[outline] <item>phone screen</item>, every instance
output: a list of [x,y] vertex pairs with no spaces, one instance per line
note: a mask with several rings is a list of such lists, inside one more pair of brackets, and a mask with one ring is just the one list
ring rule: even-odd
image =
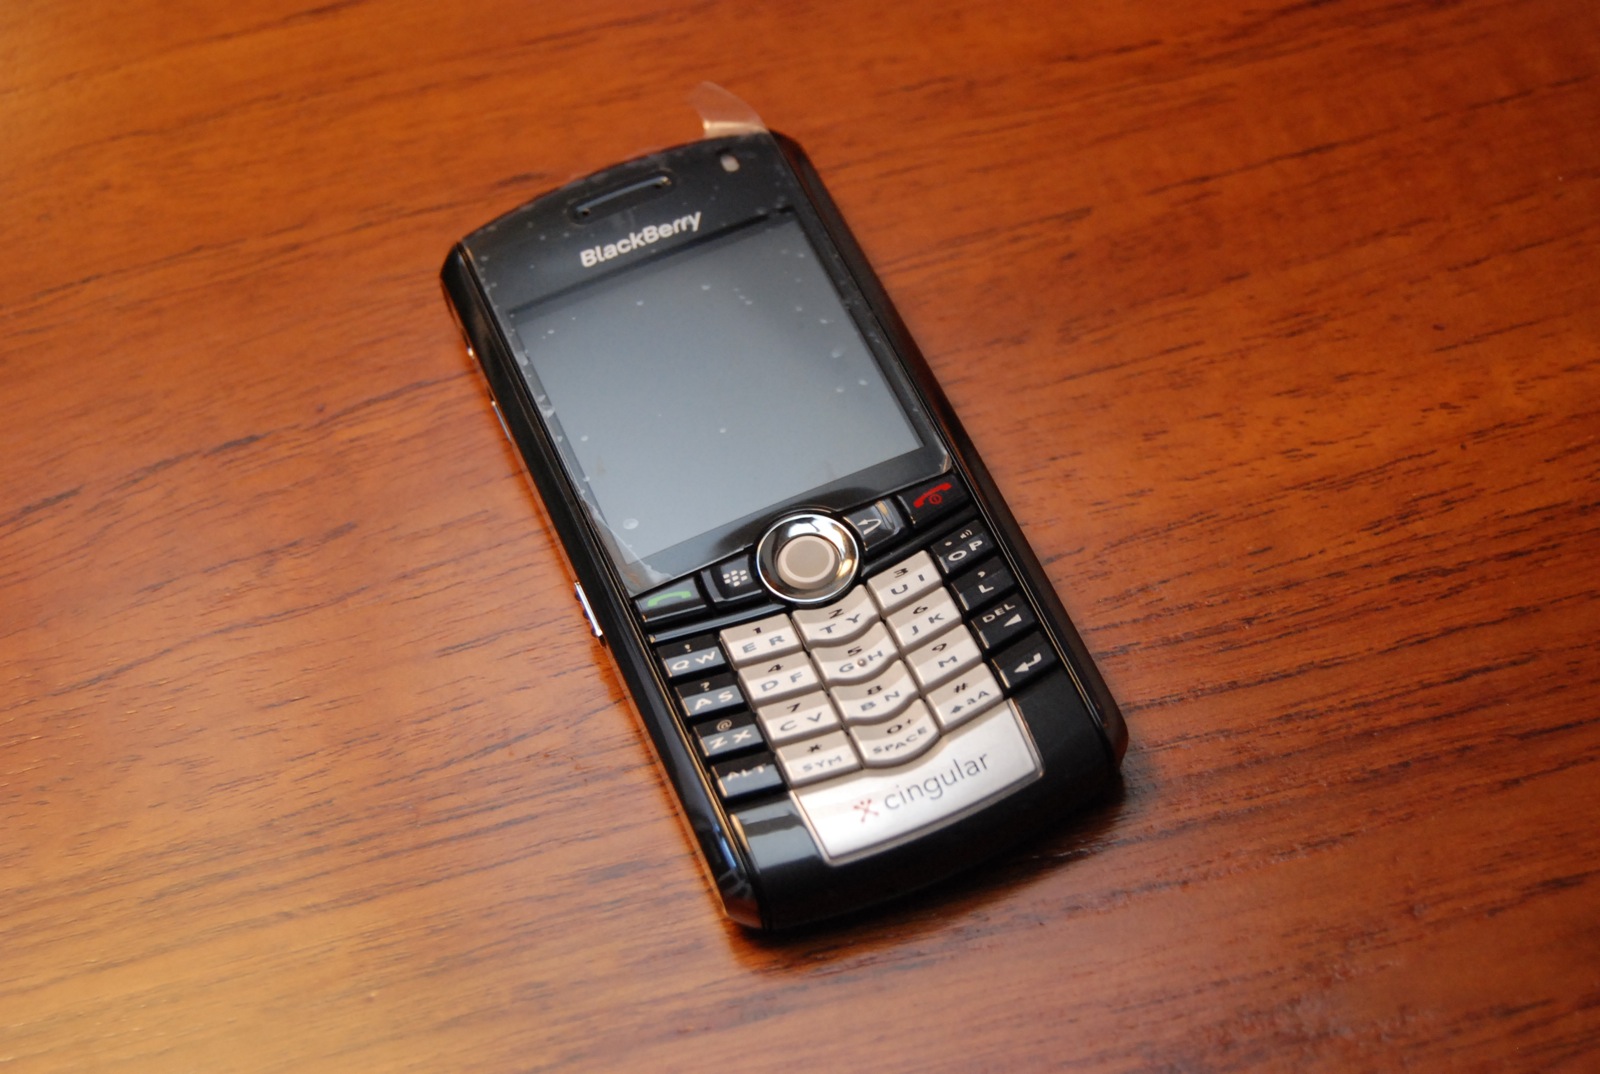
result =
[[614,274],[593,285],[518,311],[519,364],[571,474],[626,561],[640,561],[781,503],[927,448],[797,222],[781,216]]

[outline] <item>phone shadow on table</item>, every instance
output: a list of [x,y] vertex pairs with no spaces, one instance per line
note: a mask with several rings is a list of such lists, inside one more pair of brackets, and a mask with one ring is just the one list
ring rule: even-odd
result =
[[807,968],[924,939],[933,933],[954,931],[968,937],[1013,929],[1021,921],[1045,914],[1054,919],[1077,912],[1094,912],[1096,904],[1078,900],[1019,904],[1001,916],[989,912],[991,907],[1083,860],[1112,848],[1129,789],[1120,777],[1078,820],[1021,841],[971,869],[923,889],[839,918],[782,932],[760,933],[728,922],[732,948],[746,968],[759,972],[782,972],[801,967]]

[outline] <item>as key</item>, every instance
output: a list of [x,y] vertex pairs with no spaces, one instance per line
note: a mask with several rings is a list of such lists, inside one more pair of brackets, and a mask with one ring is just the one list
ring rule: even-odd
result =
[[745,700],[732,674],[719,674],[706,679],[686,683],[677,687],[679,700],[686,716],[692,719],[708,716],[731,709],[744,706]]

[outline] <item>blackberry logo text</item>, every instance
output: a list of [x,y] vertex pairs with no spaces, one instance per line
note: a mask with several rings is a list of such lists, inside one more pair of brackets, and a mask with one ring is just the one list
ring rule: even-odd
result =
[[592,267],[621,255],[679,234],[698,232],[702,215],[700,211],[665,223],[648,225],[615,242],[583,249],[579,254],[583,267]]

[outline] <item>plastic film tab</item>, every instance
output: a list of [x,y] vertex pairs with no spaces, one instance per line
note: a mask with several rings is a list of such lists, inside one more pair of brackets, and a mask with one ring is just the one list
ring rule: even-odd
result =
[[740,98],[715,83],[707,81],[700,84],[689,94],[689,102],[701,116],[704,138],[708,139],[734,135],[765,132],[767,128],[756,111]]

